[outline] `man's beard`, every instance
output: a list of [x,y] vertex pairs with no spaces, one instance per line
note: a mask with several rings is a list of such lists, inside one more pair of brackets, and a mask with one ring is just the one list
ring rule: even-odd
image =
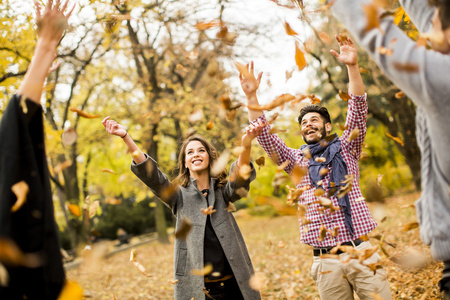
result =
[[302,134],[302,137],[305,142],[309,145],[314,144],[319,142],[327,136],[327,133],[325,127],[325,123],[321,130],[317,130],[318,129],[315,127],[311,129],[315,129],[319,133],[316,133],[316,138],[313,140],[308,140],[306,139],[306,135]]

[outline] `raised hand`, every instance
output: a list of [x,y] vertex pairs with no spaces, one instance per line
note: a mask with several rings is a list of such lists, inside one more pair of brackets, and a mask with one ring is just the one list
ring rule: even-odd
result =
[[105,128],[107,132],[107,133],[121,137],[122,137],[126,136],[127,132],[124,126],[119,124],[115,121],[113,120],[109,120],[110,117],[108,115],[102,122],[102,123]]
[[244,92],[247,96],[251,96],[256,93],[261,81],[261,79],[263,72],[259,73],[257,78],[255,78],[254,73],[254,64],[252,60],[249,67],[249,64],[247,64],[247,68],[249,68],[249,72],[244,76],[241,72],[239,75],[241,86]]
[[267,126],[267,123],[264,123],[260,120],[259,119],[257,123],[250,124],[246,129],[246,133],[243,135],[242,140],[242,146],[245,147],[250,147],[253,139],[260,135],[264,127]]
[[75,4],[72,8],[67,14],[63,14],[67,8],[69,0],[66,0],[63,5],[60,0],[52,1],[54,0],[48,0],[47,4],[44,10],[42,9],[41,4],[37,1],[35,1],[36,11],[36,21],[38,29],[38,38],[45,41],[47,43],[53,42],[58,44],[61,39],[64,32],[68,27],[68,19],[75,8]]
[[351,39],[342,35],[338,36],[336,35],[335,37],[340,47],[340,51],[339,55],[335,50],[330,50],[331,53],[341,62],[347,65],[348,66],[357,65],[357,53],[356,48],[354,44]]

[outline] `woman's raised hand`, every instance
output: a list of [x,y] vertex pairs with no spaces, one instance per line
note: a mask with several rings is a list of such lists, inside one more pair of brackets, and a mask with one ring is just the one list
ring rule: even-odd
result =
[[103,119],[102,123],[105,128],[107,132],[107,133],[121,137],[124,137],[127,133],[127,131],[124,126],[119,124],[115,121],[113,120],[109,120],[110,116],[109,116],[104,119]]

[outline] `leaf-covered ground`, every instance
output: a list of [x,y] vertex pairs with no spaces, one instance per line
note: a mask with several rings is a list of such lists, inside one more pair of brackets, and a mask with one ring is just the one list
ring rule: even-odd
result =
[[[309,274],[312,261],[312,249],[299,243],[299,232],[296,216],[284,216],[271,218],[251,217],[244,211],[238,211],[236,216],[246,241],[256,272],[262,272],[267,280],[261,292],[264,299],[319,299],[317,289]],[[170,282],[173,278],[173,244],[163,245],[153,242],[136,247],[136,261],[143,265],[150,276],[146,278],[130,260],[130,251],[125,251],[105,259],[93,257],[76,269],[68,271],[69,280],[76,281],[83,289],[88,299],[163,299],[173,299],[173,286]],[[397,258],[405,264],[416,263],[425,258],[429,260],[425,268],[406,268],[395,263],[380,252],[384,262],[394,299],[439,299],[437,284],[441,274],[442,264],[430,260],[430,250],[421,242],[418,228],[403,232],[405,226],[415,227],[411,225],[416,221],[415,208],[410,206],[417,199],[418,193],[387,199],[385,205],[377,204],[370,204],[370,208],[380,225],[370,236],[384,236],[383,247],[389,255]],[[371,238],[372,245],[380,242],[377,238]],[[389,246],[386,242],[394,244],[396,248]]]

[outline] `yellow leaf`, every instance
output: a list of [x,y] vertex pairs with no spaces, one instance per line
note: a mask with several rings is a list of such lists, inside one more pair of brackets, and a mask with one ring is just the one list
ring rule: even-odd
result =
[[307,64],[306,61],[304,54],[299,47],[297,43],[296,42],[295,49],[295,58],[296,64],[299,70],[301,70],[305,68]]
[[367,19],[367,24],[365,30],[367,31],[371,30],[375,28],[380,28],[378,13],[378,9],[375,5],[371,3],[372,4],[363,5],[363,9],[366,15]]
[[386,137],[387,136],[402,146],[404,146],[404,143],[400,138],[392,136],[392,135],[386,132],[385,135],[386,133]]
[[82,300],[83,298],[83,292],[81,288],[76,282],[66,281],[60,295],[59,296],[58,300]]
[[191,274],[197,276],[205,276],[211,273],[213,269],[213,266],[211,264],[207,264],[203,269],[195,269],[191,270]]
[[405,13],[403,7],[399,7],[399,9],[398,7],[395,13],[394,22],[396,25],[400,25],[399,24],[403,18],[403,16]]
[[12,186],[11,189],[15,195],[17,199],[13,206],[12,206],[10,211],[15,212],[23,206],[26,201],[27,195],[29,191],[29,187],[25,181],[20,181]]
[[67,207],[72,214],[78,217],[82,216],[81,215],[81,211],[78,205],[74,204],[67,204]]
[[291,36],[296,35],[298,35],[285,20],[284,26],[287,34]]
[[72,111],[77,113],[79,117],[80,116],[86,118],[87,118],[91,119],[100,117],[100,115],[92,115],[81,110],[76,108],[70,107],[72,108],[68,108]]

